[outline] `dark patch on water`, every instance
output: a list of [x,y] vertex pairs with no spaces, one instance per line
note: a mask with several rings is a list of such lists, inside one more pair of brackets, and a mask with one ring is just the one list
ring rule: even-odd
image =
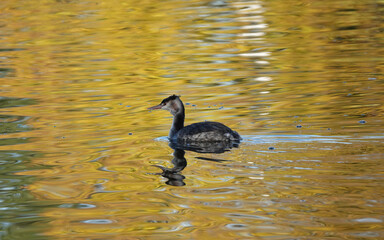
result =
[[1,211],[0,220],[0,239],[47,239],[41,234],[47,230],[49,218],[40,216],[45,207],[52,207],[52,203],[37,201],[34,196],[24,187],[31,184],[35,181],[35,177],[26,175],[18,175],[17,173],[30,170],[45,169],[49,166],[33,165],[31,159],[38,157],[42,157],[42,153],[31,151],[0,151],[0,207]]
[[37,103],[38,102],[34,99],[28,98],[22,98],[4,97],[0,97],[0,108],[5,108],[16,107],[32,105]]
[[8,115],[0,115],[0,135],[3,134],[15,133],[20,132],[24,132],[29,131],[34,129],[26,123],[31,118],[26,116]]

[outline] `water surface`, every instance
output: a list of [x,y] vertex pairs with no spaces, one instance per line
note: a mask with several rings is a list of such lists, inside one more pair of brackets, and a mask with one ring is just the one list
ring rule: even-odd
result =
[[[20,1],[4,0],[0,5],[0,239],[210,239],[214,237],[225,239],[383,239],[383,111],[384,36],[382,16],[384,5],[383,1],[196,1],[109,1],[101,0],[79,1]],[[172,119],[167,112],[146,110],[171,94],[179,94],[186,105],[186,124],[206,120],[219,121],[239,132],[244,137],[240,146],[220,154],[173,150],[166,139]]]

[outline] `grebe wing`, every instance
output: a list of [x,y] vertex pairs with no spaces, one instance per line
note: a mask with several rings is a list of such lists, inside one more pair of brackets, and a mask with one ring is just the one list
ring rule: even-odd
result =
[[180,129],[176,136],[178,140],[185,141],[219,141],[238,140],[242,140],[237,132],[233,131],[228,127],[218,122],[210,122],[206,121],[208,122],[204,122],[196,123],[192,124]]

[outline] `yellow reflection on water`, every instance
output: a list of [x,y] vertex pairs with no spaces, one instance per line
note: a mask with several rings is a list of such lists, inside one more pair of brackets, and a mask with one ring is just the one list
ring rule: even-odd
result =
[[[6,125],[23,116],[23,125],[9,124],[0,150],[14,151],[25,150],[37,151],[43,154],[32,159],[30,164],[38,167],[12,173],[17,176],[34,176],[34,181],[24,186],[38,202],[48,203],[39,214],[49,219],[48,226],[41,234],[55,239],[82,238],[133,239],[210,239],[214,236],[224,239],[276,238],[305,237],[311,236],[345,238],[360,236],[380,237],[382,218],[379,214],[381,192],[378,168],[383,150],[381,131],[384,101],[382,94],[383,48],[378,45],[383,36],[378,10],[368,3],[351,1],[296,2],[228,1],[95,1],[6,1],[0,4],[1,52],[0,82],[2,95],[17,102],[12,105],[1,105]],[[187,123],[208,120],[220,121],[239,132],[245,138],[240,147],[220,155],[186,152],[188,164],[182,172],[186,186],[182,187],[169,186],[154,165],[172,169],[173,151],[165,140],[172,120],[167,112],[150,112],[146,109],[171,94],[180,94],[186,106]],[[203,161],[200,156],[224,161]]]

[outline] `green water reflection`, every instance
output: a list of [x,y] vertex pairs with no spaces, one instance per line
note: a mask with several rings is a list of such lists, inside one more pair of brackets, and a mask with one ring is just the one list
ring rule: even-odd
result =
[[35,181],[34,177],[29,176],[17,175],[16,174],[23,171],[39,168],[38,166],[31,164],[32,159],[39,156],[39,153],[30,151],[0,151],[0,209],[1,213],[0,218],[0,238],[5,240],[12,239],[44,239],[46,238],[42,235],[47,229],[46,225],[49,219],[41,215],[43,209],[50,203],[46,202],[41,202],[34,197],[25,187],[31,184]]
[[[0,229],[0,239],[210,239],[214,236],[223,239],[383,239],[383,177],[383,81],[384,55],[382,14],[384,9],[383,1],[328,0],[324,1],[204,1],[200,0],[182,1],[108,1],[104,0],[76,1],[25,1],[3,0],[0,4]],[[240,133],[244,139],[240,146],[220,154],[175,151],[168,146],[167,138],[171,120],[166,112],[148,112],[147,108],[172,94],[179,94],[186,105],[186,124],[208,120],[222,122]]]

